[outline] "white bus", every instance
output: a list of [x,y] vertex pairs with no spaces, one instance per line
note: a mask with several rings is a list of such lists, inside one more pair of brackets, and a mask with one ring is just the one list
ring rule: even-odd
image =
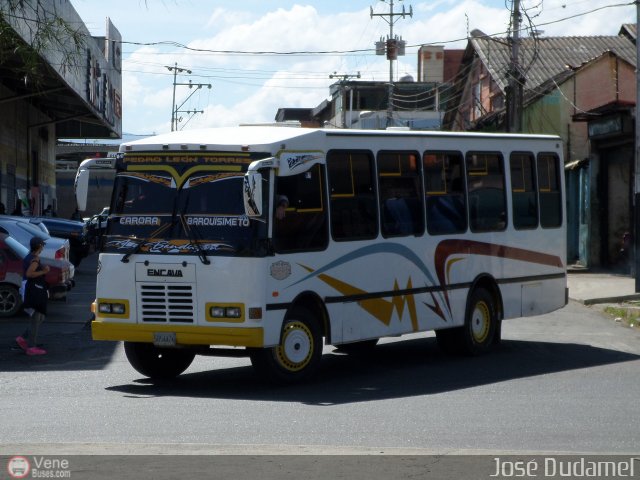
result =
[[382,337],[434,330],[440,347],[473,355],[485,352],[500,341],[501,320],[550,312],[567,304],[562,141],[556,136],[397,131],[371,131],[261,127],[239,127],[194,131],[182,131],[122,144],[118,158],[108,224],[100,252],[92,335],[95,340],[124,341],[127,358],[137,371],[152,378],[177,376],[188,368],[196,355],[248,355],[257,370],[277,382],[294,382],[308,377],[318,369],[324,344],[349,352],[370,348]]

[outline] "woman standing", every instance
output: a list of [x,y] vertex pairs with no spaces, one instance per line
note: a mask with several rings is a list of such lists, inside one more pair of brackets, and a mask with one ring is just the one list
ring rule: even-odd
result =
[[33,237],[30,241],[30,251],[23,261],[24,272],[23,279],[23,297],[24,301],[23,305],[25,312],[31,315],[31,325],[24,335],[16,338],[16,342],[29,355],[41,355],[46,354],[45,350],[37,346],[37,339],[39,327],[44,320],[47,312],[48,290],[48,286],[45,280],[45,276],[49,271],[49,267],[41,265],[40,255],[46,242],[37,237]]

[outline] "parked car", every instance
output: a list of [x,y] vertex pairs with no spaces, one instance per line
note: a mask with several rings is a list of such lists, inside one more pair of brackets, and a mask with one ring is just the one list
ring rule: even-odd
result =
[[17,221],[25,223],[28,223],[37,227],[44,233],[50,236],[50,233],[45,224],[44,224],[38,219],[33,217],[29,217],[9,215],[0,215],[0,220],[10,220]]
[[69,260],[70,242],[66,239],[51,236],[42,229],[43,224],[38,224],[25,217],[0,216],[0,233],[5,233],[10,235],[23,245],[28,248],[31,238],[35,236],[45,241],[45,246],[41,255],[42,257],[57,260]]
[[[0,233],[0,317],[6,317],[14,315],[19,311],[22,305],[22,298],[19,292],[23,278],[23,260],[30,250],[8,234]],[[50,299],[66,299],[67,292],[74,286],[72,264],[66,260],[57,260],[41,257],[42,265],[48,265],[50,269],[45,278],[49,286]]]
[[87,224],[81,221],[70,220],[56,217],[33,217],[31,221],[38,222],[46,227],[50,235],[55,237],[62,238],[69,240],[70,246],[69,259],[76,268],[89,253],[91,244]]

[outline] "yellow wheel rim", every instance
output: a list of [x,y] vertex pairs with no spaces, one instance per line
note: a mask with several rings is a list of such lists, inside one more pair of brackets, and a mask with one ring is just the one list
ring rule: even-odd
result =
[[282,367],[292,372],[296,372],[305,368],[310,362],[314,352],[313,335],[310,329],[303,322],[295,321],[286,325],[284,330],[281,344],[275,348],[275,352],[276,358]]
[[478,343],[482,343],[486,341],[489,335],[491,323],[491,316],[489,306],[483,301],[481,301],[476,304],[471,316],[471,331],[474,341]]

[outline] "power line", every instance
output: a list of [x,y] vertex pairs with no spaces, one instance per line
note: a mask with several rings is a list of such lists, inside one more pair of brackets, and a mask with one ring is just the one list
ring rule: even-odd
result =
[[[181,113],[186,113],[190,116],[182,127],[191,120],[198,113],[204,114],[204,110],[180,110],[196,91],[197,91],[203,87],[213,88],[211,84],[194,84],[190,79],[188,83],[177,83],[177,73],[186,73],[191,75],[192,71],[188,69],[180,67],[175,62],[174,66],[165,66],[169,71],[173,73],[173,91],[172,104],[171,127],[171,131],[178,130],[178,123],[183,119],[178,115]],[[190,89],[195,88],[179,106],[176,103],[176,86],[188,86]]]
[[[265,50],[259,51],[237,50],[222,50],[190,47],[179,42],[173,41],[139,42],[122,40],[122,44],[141,46],[171,46],[191,52],[197,52],[210,54],[231,55],[250,55],[294,56],[299,55],[305,56],[312,55],[337,55],[371,53],[375,53],[376,48],[367,48],[343,50],[305,50],[283,51]],[[606,9],[630,6],[636,5],[634,1],[629,3],[620,3],[602,6],[583,12],[539,24],[539,26],[545,26],[559,23],[601,11]],[[457,39],[443,40],[407,45],[406,48],[418,48],[427,45],[438,45],[468,41],[467,37],[455,38]],[[505,31],[486,35],[489,37],[497,37],[505,35],[510,32]]]

